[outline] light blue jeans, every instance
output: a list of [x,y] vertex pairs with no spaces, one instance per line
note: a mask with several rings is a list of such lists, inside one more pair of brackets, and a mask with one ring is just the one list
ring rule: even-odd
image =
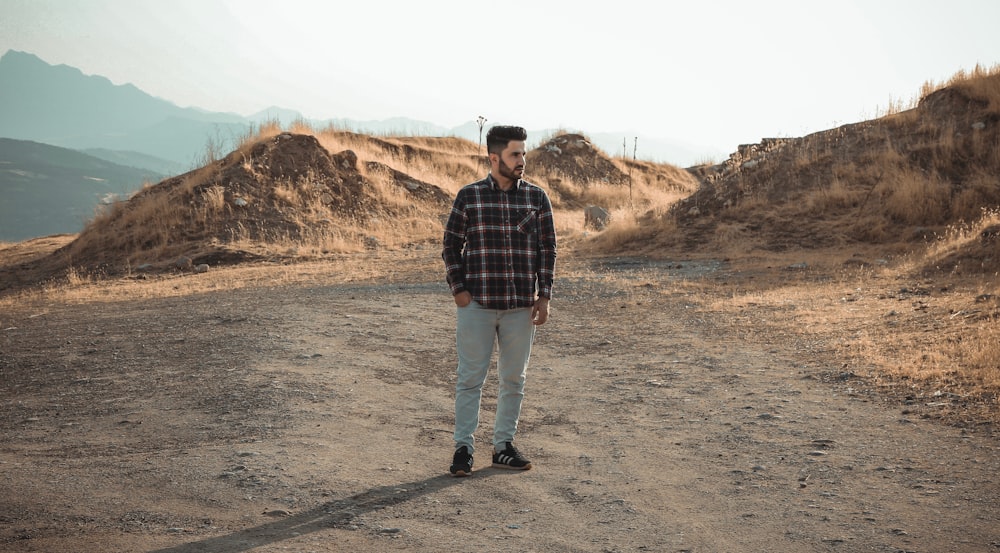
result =
[[493,440],[494,446],[503,449],[504,443],[514,439],[520,413],[527,366],[529,360],[535,329],[531,319],[531,308],[504,310],[487,309],[473,300],[467,307],[457,308],[457,329],[456,334],[458,361],[455,406],[455,437],[456,449],[467,445],[471,454],[474,450],[474,433],[478,427],[483,385],[486,380],[495,344],[498,345],[497,371],[499,380],[497,406]]

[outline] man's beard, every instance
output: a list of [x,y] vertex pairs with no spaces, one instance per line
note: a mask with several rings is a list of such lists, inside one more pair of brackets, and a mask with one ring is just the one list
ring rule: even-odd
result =
[[[509,166],[501,159],[499,162],[499,172],[503,177],[511,179],[512,181],[516,181],[520,179],[521,175],[515,173],[515,169],[513,169]],[[523,175],[523,166],[520,170]]]

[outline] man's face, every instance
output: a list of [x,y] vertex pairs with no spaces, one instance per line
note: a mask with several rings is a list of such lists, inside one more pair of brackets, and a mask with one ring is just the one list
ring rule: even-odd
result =
[[525,158],[526,150],[524,141],[511,141],[498,157],[498,169],[501,176],[516,181],[522,177],[525,163]]

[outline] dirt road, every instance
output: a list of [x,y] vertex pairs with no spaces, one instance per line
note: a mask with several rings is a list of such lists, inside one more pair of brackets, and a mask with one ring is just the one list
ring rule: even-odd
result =
[[[647,266],[592,267],[560,277],[550,321],[537,335],[517,444],[536,466],[523,474],[491,469],[485,454],[478,455],[473,478],[450,478],[454,352],[454,307],[443,283],[431,271],[377,282],[299,284],[282,282],[169,297],[69,302],[39,298],[0,315],[0,551],[218,553],[290,551],[903,552],[1000,552],[1000,456],[991,429],[961,429],[917,416],[856,387],[827,343],[836,338],[837,328],[809,339],[733,324],[754,319],[753,306],[727,313],[709,300],[727,292],[713,283],[726,265],[678,263]],[[495,382],[486,391],[479,442],[488,444],[495,401]]]

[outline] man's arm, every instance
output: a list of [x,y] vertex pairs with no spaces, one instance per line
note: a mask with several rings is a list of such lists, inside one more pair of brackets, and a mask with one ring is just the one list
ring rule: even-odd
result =
[[452,293],[456,298],[456,304],[459,300],[457,296],[463,292],[468,293],[465,289],[465,271],[463,259],[463,252],[465,245],[466,219],[461,191],[456,198],[445,227],[442,255],[446,270],[447,280]]
[[557,244],[552,207],[547,195],[543,192],[539,211],[537,215],[538,219],[538,264],[537,268],[538,296],[547,300],[551,299],[554,278]]

